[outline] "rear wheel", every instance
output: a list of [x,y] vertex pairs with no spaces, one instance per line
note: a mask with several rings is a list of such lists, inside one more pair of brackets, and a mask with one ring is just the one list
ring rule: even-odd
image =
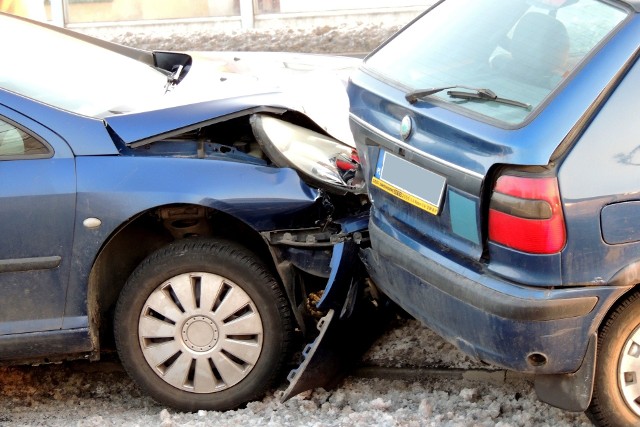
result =
[[601,329],[598,341],[598,355],[596,367],[594,392],[589,412],[590,417],[597,425],[614,427],[623,426],[640,425],[640,294],[634,294],[620,304],[608,318]]
[[140,387],[159,402],[183,411],[232,409],[262,396],[273,384],[287,357],[292,333],[291,314],[286,300],[276,280],[251,252],[233,243],[219,240],[194,239],[174,243],[154,253],[136,269],[121,292],[114,316],[114,330],[117,348],[124,367]]

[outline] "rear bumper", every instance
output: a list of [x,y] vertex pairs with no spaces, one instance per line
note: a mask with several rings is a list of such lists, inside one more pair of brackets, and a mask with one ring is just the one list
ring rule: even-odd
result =
[[362,257],[372,279],[381,290],[404,309],[462,350],[484,361],[517,371],[543,374],[575,372],[580,366],[585,355],[590,336],[596,331],[602,318],[615,299],[629,288],[601,286],[555,289],[521,286],[496,277],[478,267],[464,264],[418,244],[374,214],[369,226],[372,248],[362,251]]

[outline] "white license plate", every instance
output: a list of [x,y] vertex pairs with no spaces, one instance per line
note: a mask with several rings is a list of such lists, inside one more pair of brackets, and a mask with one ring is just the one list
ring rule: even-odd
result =
[[420,167],[381,149],[375,173],[372,179],[372,184],[386,192],[408,203],[434,215],[439,213],[446,182],[445,178],[435,173]]

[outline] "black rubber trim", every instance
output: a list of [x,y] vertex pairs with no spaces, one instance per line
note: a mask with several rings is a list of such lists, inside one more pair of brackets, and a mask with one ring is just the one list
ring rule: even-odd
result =
[[[436,259],[447,259],[434,253],[433,257],[425,257],[384,232],[371,220],[369,228],[372,246],[378,254],[443,292],[471,306],[497,316],[520,321],[546,321],[583,316],[591,312],[598,302],[598,297],[594,296],[569,298],[569,299],[553,298],[554,291],[544,288],[533,288],[509,283],[484,275],[485,283],[493,282],[500,287],[512,285],[520,292],[529,295],[527,299],[500,292],[453,271],[441,264]],[[384,290],[384,285],[378,283]]]
[[0,273],[18,272],[27,271],[40,270],[55,269],[60,265],[62,258],[59,256],[51,256],[49,257],[38,257],[30,258],[10,259],[0,260]]

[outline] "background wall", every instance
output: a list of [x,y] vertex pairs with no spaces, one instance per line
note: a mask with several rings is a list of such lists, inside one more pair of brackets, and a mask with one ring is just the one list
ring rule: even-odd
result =
[[432,4],[435,0],[190,0],[186,1],[174,0],[0,0],[0,10],[41,20],[48,20],[62,26],[87,25],[95,24],[99,25],[132,22],[143,23],[148,22],[184,20],[207,21],[213,22],[217,20],[230,28],[248,28],[284,25],[322,25],[327,19],[336,23],[349,22],[355,16],[361,16],[365,19],[392,15],[408,11],[412,14],[425,9],[427,5]]

